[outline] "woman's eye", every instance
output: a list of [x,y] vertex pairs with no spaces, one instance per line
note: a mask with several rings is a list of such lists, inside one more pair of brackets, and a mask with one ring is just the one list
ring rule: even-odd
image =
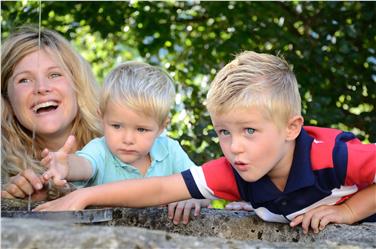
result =
[[252,135],[255,131],[255,129],[251,128],[246,128],[245,130],[247,134],[248,134]]
[[56,78],[62,76],[60,73],[51,73],[50,76],[50,78]]
[[231,133],[227,130],[223,129],[219,131],[219,134],[222,135],[226,136],[230,134]]
[[23,78],[19,80],[18,79],[18,83],[22,83],[20,84],[24,83],[28,83],[32,80],[24,78]]

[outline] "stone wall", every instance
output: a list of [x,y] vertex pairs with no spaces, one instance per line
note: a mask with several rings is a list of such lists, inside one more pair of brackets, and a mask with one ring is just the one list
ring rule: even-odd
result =
[[[48,220],[34,219],[2,218],[1,222],[2,230],[1,248],[136,248],[140,249],[147,248],[376,248],[376,223],[365,223],[353,226],[343,225],[329,225],[322,233],[303,235],[301,228],[292,229],[287,224],[268,223],[261,220],[252,212],[203,209],[199,217],[193,217],[188,225],[174,225],[167,217],[167,210],[163,208],[146,208],[142,209],[120,208],[113,208],[113,220],[107,222],[83,224],[77,224],[73,221],[55,220],[51,216]],[[8,210],[25,210],[26,206],[25,202],[4,200],[2,199],[2,213]]]

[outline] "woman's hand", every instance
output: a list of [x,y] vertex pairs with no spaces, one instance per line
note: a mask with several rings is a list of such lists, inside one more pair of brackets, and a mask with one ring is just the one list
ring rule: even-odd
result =
[[32,169],[26,169],[17,175],[10,178],[9,182],[3,185],[1,195],[2,198],[18,198],[22,199],[27,198],[30,194],[33,201],[39,201],[47,199],[47,193],[45,189],[43,189],[43,185],[46,183],[42,176],[37,175]]

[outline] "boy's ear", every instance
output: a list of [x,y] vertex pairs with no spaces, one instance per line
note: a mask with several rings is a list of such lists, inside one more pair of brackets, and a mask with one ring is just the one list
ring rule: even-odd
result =
[[300,133],[302,127],[304,123],[304,119],[302,116],[298,115],[297,116],[293,116],[293,117],[289,119],[288,124],[286,130],[287,128],[286,140],[293,141],[291,140],[295,140]]
[[171,118],[167,117],[162,124],[160,128],[160,134],[165,130],[168,125],[170,121],[170,119]]

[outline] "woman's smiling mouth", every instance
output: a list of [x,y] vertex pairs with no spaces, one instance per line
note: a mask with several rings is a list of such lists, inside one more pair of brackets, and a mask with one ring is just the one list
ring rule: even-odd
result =
[[33,112],[37,114],[45,112],[48,112],[54,110],[58,108],[58,103],[55,101],[48,101],[40,103],[39,103],[33,106],[32,108]]

